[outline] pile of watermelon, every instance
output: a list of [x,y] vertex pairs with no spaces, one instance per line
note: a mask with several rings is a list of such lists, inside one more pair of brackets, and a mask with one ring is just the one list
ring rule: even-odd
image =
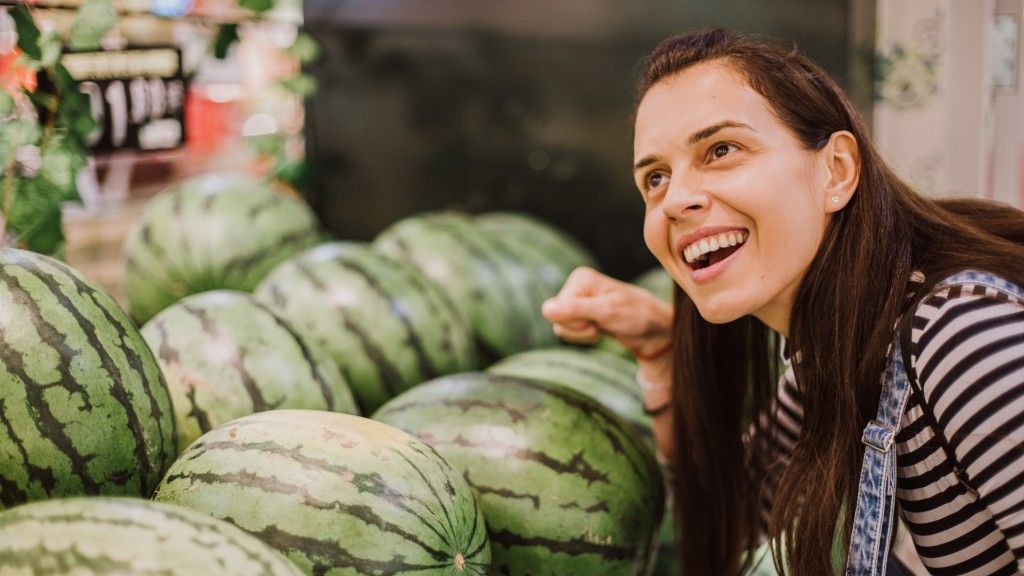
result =
[[370,244],[327,239],[303,202],[246,177],[216,174],[181,184],[153,200],[126,246],[127,314],[97,286],[57,260],[17,250],[0,250],[0,567],[21,574],[164,574],[647,575],[671,558],[665,487],[631,361],[604,351],[560,345],[538,310],[576,266],[596,264],[586,250],[559,230],[529,215],[432,212],[397,221]]

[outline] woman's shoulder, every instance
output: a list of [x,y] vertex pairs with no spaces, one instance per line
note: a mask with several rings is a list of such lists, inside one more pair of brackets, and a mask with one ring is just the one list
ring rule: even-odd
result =
[[[951,324],[961,325],[977,321],[1024,307],[1024,287],[999,274],[978,270],[965,270],[950,275],[934,283],[931,288],[918,303],[914,310],[914,332],[923,335]],[[914,337],[914,342],[920,344],[920,337]]]
[[1024,300],[1024,285],[1016,283],[1002,274],[974,269],[969,269],[953,273],[933,283],[927,298],[933,299],[933,303],[951,298],[966,297],[1003,297],[1011,299]]
[[977,270],[968,270],[950,276],[937,283],[915,307],[911,333],[911,356],[923,388],[927,391],[940,391],[957,388],[955,381],[960,380],[962,384],[969,385],[1005,361],[1016,363],[1024,346],[1024,288],[999,275]]

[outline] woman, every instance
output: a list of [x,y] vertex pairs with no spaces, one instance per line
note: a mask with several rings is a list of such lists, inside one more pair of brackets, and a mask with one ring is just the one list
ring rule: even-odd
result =
[[1024,296],[1024,213],[981,201],[936,202],[916,195],[883,164],[851,102],[824,71],[795,51],[718,30],[667,39],[651,55],[639,87],[635,129],[635,179],[646,206],[644,232],[646,244],[677,283],[674,312],[647,292],[585,269],[577,270],[543,310],[561,337],[586,342],[606,333],[633,351],[660,449],[673,465],[680,562],[684,574],[735,574],[742,569],[744,554],[766,536],[780,537],[791,575],[821,575],[837,571],[830,558],[835,540],[851,574],[880,574],[885,572],[893,506],[907,525],[924,564],[936,574],[1011,574],[1024,572]]

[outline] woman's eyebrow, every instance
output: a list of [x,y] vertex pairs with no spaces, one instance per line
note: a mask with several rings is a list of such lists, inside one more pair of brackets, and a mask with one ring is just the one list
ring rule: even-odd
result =
[[[691,146],[701,141],[710,137],[722,129],[731,128],[745,129],[757,132],[752,126],[741,122],[726,120],[704,128],[697,131],[690,135],[687,141],[687,145]],[[656,155],[649,155],[643,157],[635,162],[632,170],[635,172],[657,161]]]
[[726,120],[696,131],[688,138],[687,143],[689,146],[695,144],[702,140],[710,137],[719,131],[726,128],[737,128],[746,129],[757,132],[757,130],[745,123],[728,120]]

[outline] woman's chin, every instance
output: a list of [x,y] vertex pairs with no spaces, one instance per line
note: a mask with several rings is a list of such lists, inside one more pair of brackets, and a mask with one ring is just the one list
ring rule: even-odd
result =
[[697,309],[702,318],[708,322],[714,324],[725,324],[736,320],[750,313],[750,311],[737,306],[707,303],[696,303]]

